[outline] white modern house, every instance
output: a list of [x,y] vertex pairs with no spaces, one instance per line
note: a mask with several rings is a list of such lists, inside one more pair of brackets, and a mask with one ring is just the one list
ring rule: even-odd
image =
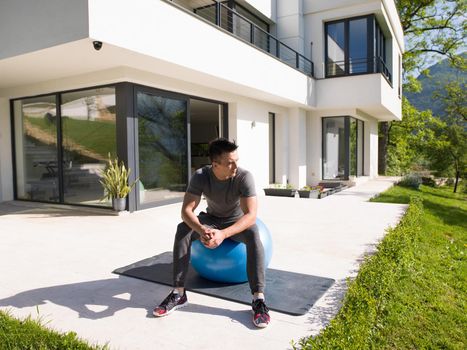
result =
[[180,201],[192,170],[207,163],[206,146],[211,139],[221,136],[238,141],[241,166],[254,173],[258,192],[270,183],[288,183],[301,187],[325,180],[360,181],[377,176],[378,121],[401,120],[401,54],[404,48],[402,27],[393,0],[132,0],[2,0],[0,4],[0,201],[19,200],[103,206],[99,174],[109,153],[122,159],[132,170],[132,178],[140,177],[137,188],[128,198],[129,211]]

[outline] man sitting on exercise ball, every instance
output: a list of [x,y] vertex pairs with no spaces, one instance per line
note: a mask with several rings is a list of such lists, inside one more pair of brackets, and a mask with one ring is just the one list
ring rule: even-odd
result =
[[[183,222],[178,225],[173,247],[173,290],[160,305],[154,309],[153,314],[158,317],[168,315],[173,311],[188,304],[187,297],[184,286],[189,266],[191,246],[192,241],[199,239],[204,246],[211,249],[216,249],[227,237],[246,244],[247,256],[247,274],[252,296],[253,322],[256,327],[264,328],[269,324],[270,318],[264,297],[265,279],[265,265],[264,250],[256,224],[257,202],[253,176],[247,171],[237,166],[239,158],[237,152],[238,145],[223,138],[210,141],[209,148],[209,156],[212,164],[196,170],[191,179],[184,197],[181,213]],[[207,199],[207,213],[201,212],[197,217],[194,212],[200,202],[202,194]]]

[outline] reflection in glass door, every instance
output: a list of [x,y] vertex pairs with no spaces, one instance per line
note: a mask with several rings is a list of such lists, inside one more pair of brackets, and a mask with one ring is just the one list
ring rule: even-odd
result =
[[92,89],[65,93],[61,95],[61,113],[64,191],[64,203],[110,206],[108,202],[101,201],[103,190],[99,181],[101,177],[101,172],[105,167],[108,156],[116,157],[116,126],[115,103],[115,88],[111,87]]
[[14,101],[15,158],[16,168],[16,188],[17,198],[36,201],[59,202],[59,178],[58,174],[57,145],[56,95],[49,95],[40,97],[30,98]]
[[179,201],[183,196],[186,189],[188,177],[187,115],[188,101],[182,98],[173,97],[140,90],[136,94],[136,112],[138,128],[138,138],[139,180],[138,187],[139,207]]

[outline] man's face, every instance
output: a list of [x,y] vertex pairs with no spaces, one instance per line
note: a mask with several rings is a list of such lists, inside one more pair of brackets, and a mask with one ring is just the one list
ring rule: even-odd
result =
[[236,151],[229,153],[223,153],[217,160],[212,162],[213,166],[214,172],[217,178],[221,180],[226,180],[235,176],[237,172],[239,157]]

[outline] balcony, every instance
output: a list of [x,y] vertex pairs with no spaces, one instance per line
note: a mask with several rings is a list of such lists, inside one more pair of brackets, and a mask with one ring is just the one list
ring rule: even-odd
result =
[[252,45],[258,49],[275,57],[282,62],[299,71],[313,78],[314,70],[313,62],[287,45],[283,43],[275,37],[246,17],[233,9],[220,2],[208,0],[202,1],[193,1],[179,0],[172,3],[190,12],[212,24],[228,32],[237,38],[246,42]]
[[379,57],[373,57],[371,58],[351,59],[347,60],[326,62],[326,78],[347,76],[363,74],[381,73],[392,88],[392,76],[390,71],[383,60]]

